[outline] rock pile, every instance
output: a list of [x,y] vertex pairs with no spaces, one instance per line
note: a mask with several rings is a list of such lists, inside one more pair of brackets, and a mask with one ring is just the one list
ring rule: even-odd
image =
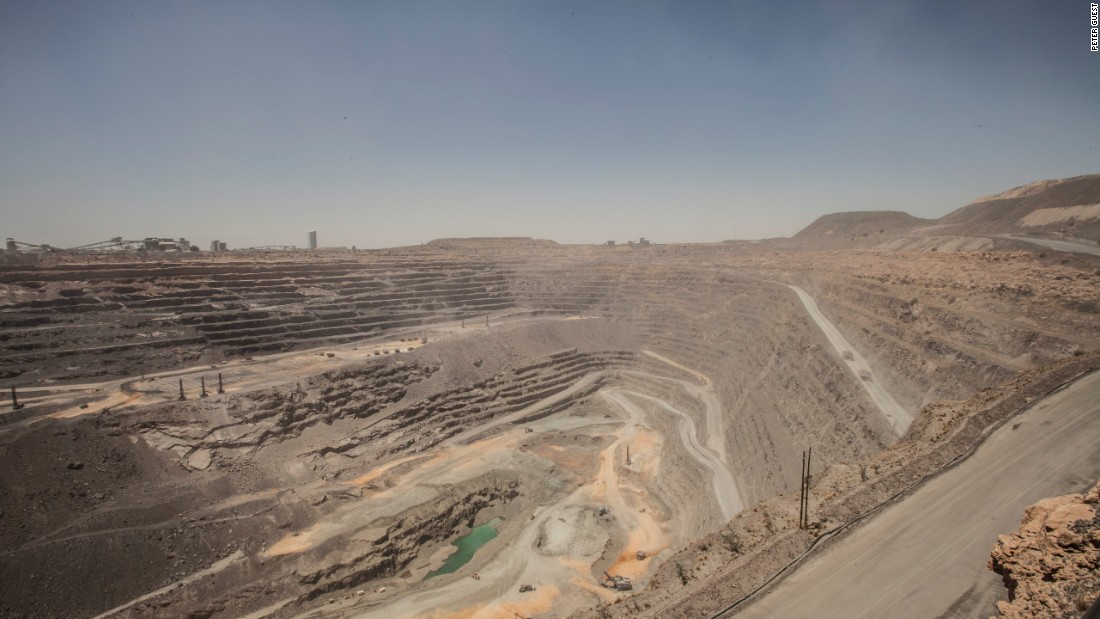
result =
[[1009,591],[1010,601],[1000,601],[997,605],[1000,617],[1025,617],[1076,618],[1092,604],[1100,593],[1100,481],[1087,493],[1045,499],[1027,508],[1018,533],[1000,536],[992,552],[990,567],[1002,576]]

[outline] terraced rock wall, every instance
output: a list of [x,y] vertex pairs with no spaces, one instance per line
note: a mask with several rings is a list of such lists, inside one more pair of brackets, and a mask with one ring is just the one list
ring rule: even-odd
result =
[[858,458],[880,448],[892,440],[890,430],[863,396],[856,380],[839,365],[797,299],[786,287],[758,279],[680,265],[647,266],[602,262],[546,268],[516,265],[511,269],[514,296],[520,304],[542,311],[605,315],[631,323],[638,331],[644,347],[702,373],[712,380],[723,407],[727,450],[752,503],[797,483],[799,453],[812,446],[827,460]]
[[29,269],[8,267],[0,272],[4,303],[0,308],[0,376],[26,384],[109,378],[236,356],[295,350],[368,337],[397,329],[448,320],[472,319],[515,306],[503,277],[484,261],[386,260],[322,262],[150,263],[67,265]]

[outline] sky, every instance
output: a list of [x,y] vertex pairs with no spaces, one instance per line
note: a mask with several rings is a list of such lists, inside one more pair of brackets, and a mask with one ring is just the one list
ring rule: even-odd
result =
[[921,217],[939,217],[979,197],[1037,180],[1100,172],[1100,53],[1089,52],[1088,1],[771,2],[505,1],[221,2],[0,0],[0,232],[21,241],[70,247],[112,238],[185,237],[205,249],[214,238],[234,247],[306,244],[307,230],[317,230],[320,246],[392,247],[451,236],[528,236],[575,244],[648,237],[656,242],[706,242],[791,235],[821,215],[845,210],[902,210]]

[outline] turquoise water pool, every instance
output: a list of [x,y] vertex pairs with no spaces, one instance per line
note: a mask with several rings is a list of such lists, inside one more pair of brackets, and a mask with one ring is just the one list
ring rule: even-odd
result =
[[429,573],[425,578],[429,578],[439,575],[452,573],[470,561],[478,549],[498,535],[497,528],[502,519],[495,518],[486,523],[473,528],[469,534],[460,537],[452,543],[458,549],[449,556],[441,567]]

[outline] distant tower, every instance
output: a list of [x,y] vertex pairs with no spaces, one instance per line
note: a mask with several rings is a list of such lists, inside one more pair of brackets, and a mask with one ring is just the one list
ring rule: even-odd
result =
[[308,245],[309,249],[317,249],[317,235],[316,231],[309,231],[308,236]]

